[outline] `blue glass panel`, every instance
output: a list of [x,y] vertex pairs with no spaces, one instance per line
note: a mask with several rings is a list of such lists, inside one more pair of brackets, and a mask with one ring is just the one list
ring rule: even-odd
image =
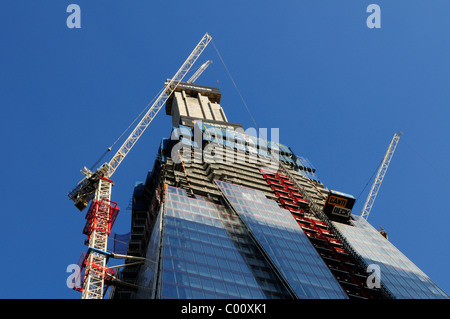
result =
[[335,226],[346,239],[353,248],[365,261],[369,265],[373,264],[380,267],[381,280],[386,287],[396,298],[403,299],[415,299],[430,298],[434,299],[449,298],[449,296],[441,289],[413,263],[364,219],[359,216],[354,216],[353,226],[339,223],[334,223]]
[[[295,292],[299,298],[347,298],[346,294],[335,279],[326,265],[318,254],[289,211],[281,208],[272,201],[266,198],[263,192],[248,188],[220,181],[216,181],[230,203],[275,265]],[[322,280],[327,280],[327,285],[322,285]],[[301,279],[308,277],[308,281]],[[313,271],[319,269],[321,271]]]
[[[164,245],[162,251],[163,258],[160,268],[162,288],[157,297],[166,298],[262,298],[267,297],[288,298],[289,294],[274,275],[272,269],[256,247],[238,216],[232,211],[220,205],[216,205],[205,198],[200,197],[194,198],[188,197],[184,190],[171,187],[167,187],[161,232],[158,226],[153,233],[162,234],[162,241]],[[261,285],[263,280],[272,283],[268,288]]]
[[[144,287],[144,289],[138,289],[137,293],[137,297],[140,298],[150,299],[155,297],[155,288],[157,277],[156,266],[159,261],[159,253],[161,234],[160,232],[153,232],[150,239],[146,254],[146,260],[142,267],[140,272],[137,278],[137,282],[139,287]],[[155,227],[160,227],[162,220],[162,213],[161,210],[155,222]],[[171,265],[170,260],[169,259],[169,261],[167,264],[169,270]],[[172,274],[169,273],[165,276],[169,276]]]

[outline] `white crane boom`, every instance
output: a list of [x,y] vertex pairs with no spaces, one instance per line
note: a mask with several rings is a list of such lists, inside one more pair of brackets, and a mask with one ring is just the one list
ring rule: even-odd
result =
[[148,126],[181,81],[211,40],[211,37],[207,32],[199,43],[178,71],[166,86],[163,91],[156,100],[141,120],[127,139],[109,162],[109,169],[106,177],[111,177],[117,168]]
[[382,182],[394,153],[395,149],[402,134],[402,132],[397,132],[399,133],[395,133],[390,143],[386,153],[381,164],[379,168],[375,179],[365,203],[361,215],[361,217],[367,220],[374,203]]
[[191,77],[186,83],[193,84],[197,79],[204,71],[212,62],[213,61],[209,60],[202,64],[202,65]]
[[164,89],[132,132],[109,162],[104,164],[93,173],[85,167],[81,172],[85,175],[85,178],[79,182],[77,186],[68,194],[69,198],[75,202],[75,206],[82,211],[87,205],[89,201],[93,198],[99,177],[103,177],[110,178],[126,156],[163,106],[167,100],[209,43],[213,37],[206,33],[178,71],[170,81],[166,82]]

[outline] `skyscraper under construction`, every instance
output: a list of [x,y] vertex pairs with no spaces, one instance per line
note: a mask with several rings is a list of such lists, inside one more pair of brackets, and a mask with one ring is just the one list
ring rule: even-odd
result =
[[181,83],[166,102],[166,114],[172,117],[172,129],[169,136],[161,141],[154,164],[143,183],[139,183],[135,188],[133,196],[131,230],[127,255],[145,257],[144,264],[130,259],[118,276],[123,285],[113,286],[112,298],[200,299],[223,298],[318,299],[375,299],[448,298],[447,294],[440,288],[364,219],[351,213],[355,199],[351,195],[327,189],[321,182],[313,165],[286,145],[280,144],[277,136],[266,131],[246,130],[240,124],[229,122],[220,104],[221,94],[218,88]]

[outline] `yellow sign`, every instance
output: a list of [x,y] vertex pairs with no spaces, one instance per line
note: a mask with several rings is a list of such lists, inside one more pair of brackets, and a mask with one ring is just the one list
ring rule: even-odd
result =
[[342,198],[334,196],[330,196],[328,202],[331,204],[338,206],[343,207],[345,208],[347,204],[347,199]]

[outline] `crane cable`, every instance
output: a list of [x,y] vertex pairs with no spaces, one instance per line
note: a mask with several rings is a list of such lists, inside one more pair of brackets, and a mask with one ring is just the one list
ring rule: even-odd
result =
[[165,88],[162,88],[157,94],[147,105],[141,112],[133,121],[125,130],[116,140],[108,149],[109,152],[112,148],[130,128],[137,120],[137,119],[141,117],[141,116],[148,108],[161,93]]
[[250,111],[245,101],[236,84],[228,69],[223,60],[213,40],[211,40],[211,42],[213,45],[226,71],[232,82],[238,93],[252,120],[254,124],[256,129],[259,129],[257,124]]
[[130,128],[142,115],[149,107],[161,93],[164,89],[163,87],[157,94],[146,106],[140,113],[133,121],[122,133],[115,141],[100,157],[92,166],[90,170],[92,171],[98,164],[106,155],[107,153],[111,151],[114,146]]
[[[157,94],[146,106],[140,113],[133,121],[122,133],[116,140],[100,157],[92,166],[90,170],[94,170],[95,168],[101,160],[105,157],[108,152],[110,152],[115,145],[130,128],[142,115],[149,107],[161,93],[164,89],[163,87]],[[197,67],[199,68],[190,71],[190,72],[194,72],[200,68],[201,66]]]
[[382,163],[382,160],[379,165],[378,165],[376,169],[373,173],[371,177],[369,179],[364,187],[356,199],[355,203],[357,200],[358,202],[358,200],[367,187],[369,183],[370,183],[377,172]]

